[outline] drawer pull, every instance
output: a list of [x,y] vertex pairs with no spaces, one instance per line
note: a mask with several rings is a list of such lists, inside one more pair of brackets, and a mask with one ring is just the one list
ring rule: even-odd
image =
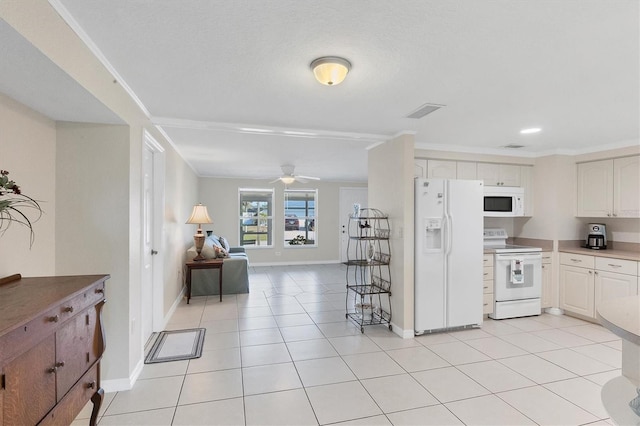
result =
[[87,387],[89,389],[95,389],[96,387],[96,381],[93,381],[89,383],[88,382]]
[[95,291],[95,293],[104,293],[104,288],[96,288]]
[[53,366],[55,367],[52,367],[48,369],[48,373],[52,374],[56,373],[57,369],[57,367]]
[[591,270],[589,270],[588,273],[591,274],[594,272]]
[[579,259],[571,258],[570,260],[573,262],[579,263],[583,262]]
[[488,303],[484,303],[483,306],[488,306]]
[[49,317],[48,320],[49,322],[53,322],[57,323],[59,320],[59,315],[54,315],[56,316]]
[[618,268],[622,267],[622,265],[618,265],[609,263],[608,266],[616,268]]
[[74,310],[73,306],[68,306],[70,307],[66,307],[62,310],[65,312],[67,312],[72,313]]
[[487,276],[488,274],[488,272],[486,272],[482,275]]

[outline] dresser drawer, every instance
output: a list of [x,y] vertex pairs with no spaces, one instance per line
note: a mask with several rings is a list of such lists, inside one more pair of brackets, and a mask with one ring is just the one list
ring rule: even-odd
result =
[[601,257],[595,257],[595,269],[602,271],[612,272],[630,275],[637,275],[638,269],[638,262],[629,260],[617,259]]
[[552,262],[552,253],[550,252],[543,252],[542,255],[542,264],[551,264]]
[[591,256],[571,253],[566,253],[560,252],[560,264],[594,269],[595,265],[595,257]]
[[484,254],[483,259],[483,265],[486,267],[490,266],[493,267],[493,254]]
[[494,291],[494,282],[491,280],[486,280],[484,281],[483,282],[483,294],[493,293]]

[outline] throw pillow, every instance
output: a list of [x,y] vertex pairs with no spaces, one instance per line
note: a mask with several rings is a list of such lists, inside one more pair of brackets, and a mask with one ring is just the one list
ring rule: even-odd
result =
[[226,250],[226,252],[229,252],[230,248],[228,241],[224,237],[220,236],[219,239],[220,244],[221,242],[222,248]]
[[214,246],[214,248],[216,255],[217,258],[224,258],[228,257],[228,255],[227,251],[223,248],[216,246]]

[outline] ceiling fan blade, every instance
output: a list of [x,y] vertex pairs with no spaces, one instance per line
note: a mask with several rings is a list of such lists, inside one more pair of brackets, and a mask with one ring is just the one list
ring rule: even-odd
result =
[[318,177],[312,177],[308,176],[296,175],[296,179],[301,178],[301,179],[312,180],[320,180],[320,178]]
[[269,183],[273,183],[277,182],[281,180],[280,178],[276,178],[275,180],[269,182]]
[[295,179],[297,182],[302,183],[306,183],[309,181],[303,177],[299,176],[296,176]]

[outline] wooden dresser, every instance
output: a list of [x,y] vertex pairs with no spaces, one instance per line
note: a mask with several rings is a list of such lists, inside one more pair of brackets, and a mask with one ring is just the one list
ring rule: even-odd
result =
[[100,385],[100,360],[104,351],[105,343],[100,314],[105,301],[105,282],[110,275],[88,275],[27,278],[20,278],[0,286],[0,425],[32,425],[36,424],[69,425],[90,399],[94,403],[90,424],[95,425],[104,393]]

